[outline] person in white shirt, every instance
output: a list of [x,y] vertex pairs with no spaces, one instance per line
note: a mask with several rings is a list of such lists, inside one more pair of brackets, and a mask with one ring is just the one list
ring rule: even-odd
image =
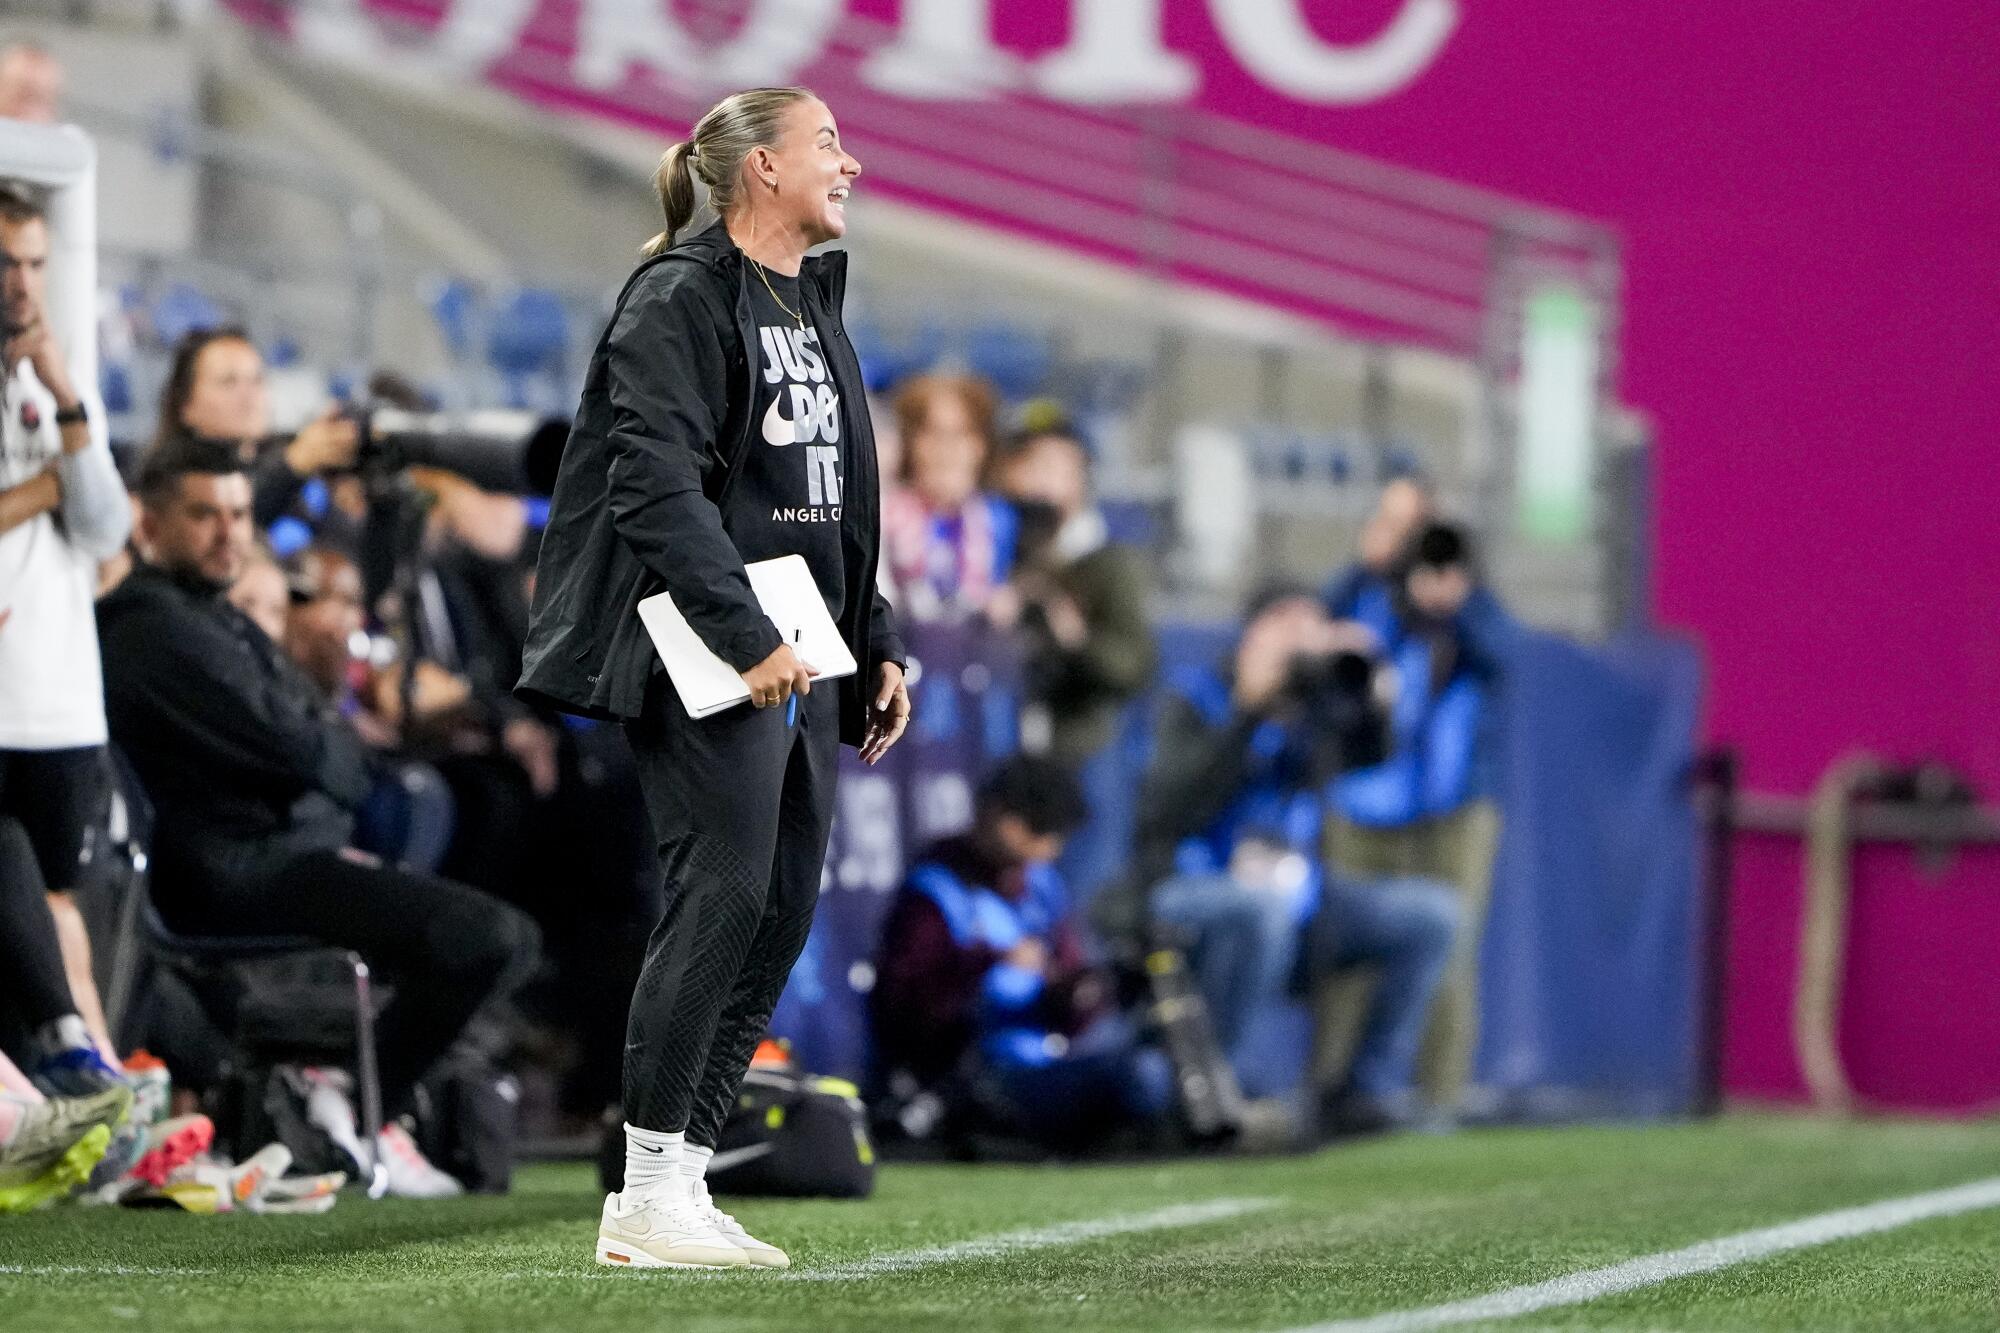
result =
[[69,892],[82,882],[107,799],[106,728],[94,607],[98,563],[121,552],[130,530],[131,508],[107,445],[97,430],[47,318],[46,299],[50,238],[44,209],[28,187],[0,182],[0,400],[0,818],[17,819],[28,834],[56,918],[71,989],[98,1045],[112,1054],[89,968],[88,940]]

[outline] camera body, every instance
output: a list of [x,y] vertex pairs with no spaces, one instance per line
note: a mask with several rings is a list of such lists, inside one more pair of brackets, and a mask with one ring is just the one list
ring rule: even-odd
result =
[[1316,786],[1352,769],[1380,762],[1389,752],[1389,716],[1379,678],[1384,665],[1373,657],[1351,651],[1323,654],[1303,654],[1293,659],[1286,678],[1280,714],[1299,730],[1306,769],[1303,781]]

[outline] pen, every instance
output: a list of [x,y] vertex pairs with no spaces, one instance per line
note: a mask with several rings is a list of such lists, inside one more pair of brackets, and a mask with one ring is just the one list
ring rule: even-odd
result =
[[[786,724],[788,728],[794,725],[797,708],[797,695],[795,693],[788,697],[787,703]],[[802,627],[795,630],[793,642],[795,653],[802,636]]]

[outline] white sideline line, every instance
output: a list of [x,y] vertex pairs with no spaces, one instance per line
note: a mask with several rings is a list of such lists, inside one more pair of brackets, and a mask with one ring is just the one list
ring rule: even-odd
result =
[[1894,1229],[1927,1220],[2000,1207],[2000,1176],[1951,1188],[1830,1212],[1763,1229],[1749,1231],[1562,1277],[1438,1306],[1318,1324],[1288,1333],[1407,1333],[1481,1321],[1500,1320],[1544,1310],[1581,1304],[1681,1277],[1713,1271],[1787,1252]]
[[1015,1231],[912,1250],[879,1254],[865,1259],[814,1269],[791,1270],[784,1275],[793,1280],[820,1281],[864,1279],[969,1259],[979,1259],[1073,1244],[1105,1237],[1192,1226],[1237,1217],[1274,1207],[1278,1200],[1262,1198],[1225,1198],[1196,1203],[1175,1205],[1141,1213],[1110,1216]]
[[29,1277],[66,1276],[118,1277],[129,1276],[162,1277],[202,1277],[215,1275],[217,1270],[202,1268],[148,1267],[109,1265],[22,1265],[0,1264],[0,1276],[25,1276]]

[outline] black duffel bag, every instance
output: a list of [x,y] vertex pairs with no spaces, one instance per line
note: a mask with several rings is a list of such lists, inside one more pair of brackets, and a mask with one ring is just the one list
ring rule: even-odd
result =
[[[716,1194],[791,1197],[867,1198],[873,1190],[877,1154],[868,1133],[866,1112],[854,1085],[844,1080],[802,1073],[788,1064],[761,1060],[748,1071],[731,1115],[725,1123],[706,1178]],[[608,1124],[599,1156],[602,1188],[613,1193],[622,1188],[625,1153],[623,1124],[615,1119]]]

